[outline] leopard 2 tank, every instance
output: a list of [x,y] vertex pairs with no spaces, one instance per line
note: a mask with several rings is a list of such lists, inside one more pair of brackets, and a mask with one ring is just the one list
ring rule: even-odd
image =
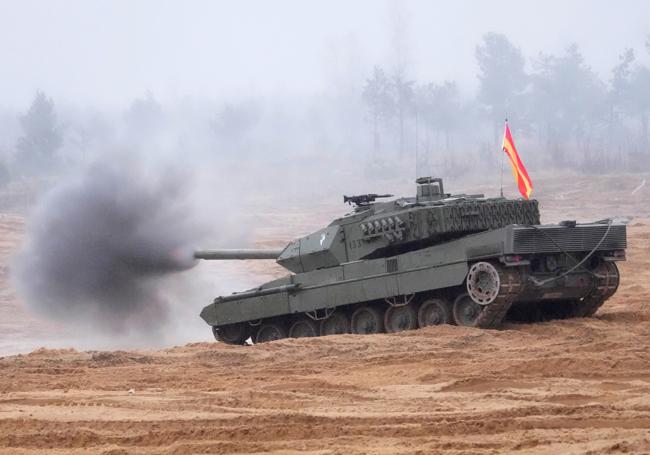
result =
[[566,221],[556,224],[540,224],[538,201],[469,194],[445,194],[442,178],[418,178],[416,196],[379,201],[392,195],[368,194],[344,197],[344,201],[354,206],[354,210],[312,234],[292,241],[283,250],[222,250],[196,251],[197,259],[272,259],[292,273],[249,290],[215,298],[201,313],[218,340],[231,344],[242,344],[250,338],[256,343],[291,337],[306,337],[348,333],[360,334],[389,333],[441,324],[454,324],[489,329],[498,328],[506,318],[531,321],[562,318],[591,316],[618,289],[619,275],[616,261],[625,260],[626,226],[623,220],[610,219],[589,223]]

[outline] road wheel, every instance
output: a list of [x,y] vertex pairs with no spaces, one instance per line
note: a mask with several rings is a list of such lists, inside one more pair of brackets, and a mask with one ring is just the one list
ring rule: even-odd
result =
[[449,302],[445,300],[437,298],[432,298],[424,301],[421,305],[418,312],[418,325],[420,328],[430,326],[444,324],[450,324],[452,321],[452,316]]
[[321,321],[320,326],[320,334],[323,336],[341,334],[346,334],[350,333],[350,320],[348,316],[342,311],[335,311],[330,317]]
[[263,343],[278,340],[287,337],[287,332],[283,325],[276,322],[263,322],[258,329],[257,333],[255,337],[255,343]]
[[473,327],[477,325],[477,321],[485,306],[480,305],[473,301],[471,297],[465,293],[458,296],[455,300],[453,306],[453,317],[456,324],[460,326],[464,326]]
[[291,324],[289,331],[289,337],[293,338],[310,337],[315,337],[319,335],[319,328],[317,323],[311,319],[307,317],[301,317]]
[[363,305],[355,310],[351,317],[351,331],[355,334],[374,334],[384,332],[384,324],[381,312],[377,308]]
[[411,330],[417,328],[418,321],[417,318],[417,313],[413,305],[411,303],[401,306],[391,306],[387,308],[384,317],[384,321],[386,332],[390,333],[394,333],[406,330]]
[[242,345],[251,335],[251,328],[249,324],[245,322],[232,324],[221,326],[213,326],[212,330],[216,340],[233,345]]

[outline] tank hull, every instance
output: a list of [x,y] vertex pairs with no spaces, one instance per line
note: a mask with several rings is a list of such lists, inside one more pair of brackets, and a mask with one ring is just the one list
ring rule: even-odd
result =
[[[361,306],[370,306],[386,313],[385,320],[393,323],[388,309],[409,305],[413,310],[402,315],[404,321],[420,310],[427,299],[438,298],[449,307],[439,311],[454,313],[457,323],[489,328],[498,327],[511,307],[542,302],[581,302],[598,298],[600,304],[615,292],[618,282],[618,273],[611,261],[623,259],[619,252],[626,248],[626,225],[595,223],[569,227],[556,225],[536,226],[511,225],[393,256],[349,262],[336,266],[289,275],[242,293],[218,298],[203,309],[201,316],[208,324],[216,328],[240,324],[247,325],[254,340],[256,328],[272,321],[276,335],[300,317],[306,317],[322,326],[335,313],[343,314],[354,323],[354,311]],[[492,291],[492,302],[482,301],[476,293]],[[474,288],[468,285],[468,274],[477,280]],[[465,315],[482,314],[475,319],[462,317],[463,310]],[[584,257],[584,264],[571,270]],[[606,292],[597,294],[604,285]],[[486,264],[477,269],[474,264]],[[494,282],[489,282],[491,272]]]

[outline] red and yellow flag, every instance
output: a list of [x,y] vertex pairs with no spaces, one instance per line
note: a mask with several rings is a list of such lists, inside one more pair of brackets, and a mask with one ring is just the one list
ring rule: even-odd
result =
[[533,188],[532,182],[529,177],[525,167],[522,162],[516,149],[507,121],[506,120],[503,142],[502,146],[509,159],[514,177],[517,183],[518,188],[523,197],[528,200],[532,192]]

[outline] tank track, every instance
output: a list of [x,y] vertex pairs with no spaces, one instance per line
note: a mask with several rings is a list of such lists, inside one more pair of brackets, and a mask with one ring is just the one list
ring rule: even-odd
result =
[[[546,320],[585,317],[592,316],[608,298],[616,292],[619,284],[619,274],[616,265],[610,262],[603,262],[594,271],[596,278],[593,284],[591,292],[581,300],[567,301],[560,307],[556,309],[557,313],[552,316],[543,317],[540,312],[539,317],[526,320],[526,322],[537,322]],[[484,329],[496,329],[500,327],[512,305],[525,287],[525,273],[518,267],[507,268],[493,263],[499,274],[500,282],[499,291],[494,301],[483,307],[473,326]],[[243,344],[245,339],[253,334],[249,327],[245,325],[245,332],[232,334],[219,328],[213,328],[215,336],[218,340],[230,344]],[[324,336],[320,334],[316,336]]]
[[500,281],[500,287],[499,292],[495,300],[491,303],[485,306],[476,321],[475,327],[487,329],[494,329],[500,326],[512,304],[523,289],[524,284],[520,268],[505,268],[500,266],[496,266],[499,273]]
[[616,264],[612,262],[602,262],[594,271],[596,278],[592,291],[580,301],[576,303],[569,317],[588,317],[593,316],[596,312],[604,303],[608,299],[615,293],[619,285],[620,277]]
[[515,313],[507,316],[516,322],[532,323],[560,319],[566,319],[588,317],[592,317],[608,298],[616,292],[620,279],[618,269],[615,263],[609,262],[602,262],[599,266],[591,271],[596,275],[589,293],[581,299],[550,302],[529,302]]

